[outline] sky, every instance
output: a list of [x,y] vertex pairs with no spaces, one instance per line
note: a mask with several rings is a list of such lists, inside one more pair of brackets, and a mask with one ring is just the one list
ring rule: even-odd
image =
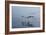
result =
[[[12,25],[15,26],[20,26],[21,28],[21,22],[19,21],[23,21],[19,19],[21,19],[21,16],[27,17],[30,16],[34,16],[33,21],[33,23],[32,23],[34,27],[39,27],[40,25],[40,8],[38,7],[24,7],[16,6],[12,6]],[[24,18],[24,20],[25,20],[25,19]]]
[[12,11],[13,15],[16,15],[13,17],[17,16],[18,17],[25,16],[26,17],[30,15],[39,16],[40,8],[38,7],[23,7],[17,6],[13,6],[12,8],[13,10]]

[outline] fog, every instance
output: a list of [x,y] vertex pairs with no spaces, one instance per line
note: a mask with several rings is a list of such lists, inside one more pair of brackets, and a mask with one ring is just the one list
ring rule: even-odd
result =
[[[25,23],[25,19],[27,23],[28,21],[27,17],[26,19],[25,17],[32,16],[34,16],[30,21],[32,20],[32,23],[30,23],[34,26],[32,27],[39,27],[40,25],[40,8],[38,7],[23,7],[17,6],[13,6],[12,9],[12,26],[13,28],[16,27],[14,28],[19,27],[17,28],[23,27],[21,28],[25,27],[29,27],[28,26],[23,26],[21,22],[24,21]],[[24,18],[22,21],[22,16],[24,16]],[[26,23],[24,24],[26,25]]]

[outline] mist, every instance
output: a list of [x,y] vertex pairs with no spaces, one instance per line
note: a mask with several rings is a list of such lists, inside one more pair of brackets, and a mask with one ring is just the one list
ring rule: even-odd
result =
[[[25,18],[26,20],[27,23],[28,21],[29,20],[24,17],[33,16],[34,16],[32,19],[32,23],[33,27],[40,27],[40,8],[38,7],[24,7],[16,6],[12,6],[12,27],[14,28],[19,27],[17,28],[23,27],[21,28],[25,27],[29,27],[28,26],[23,26],[21,22],[22,22],[22,17],[20,16],[24,16],[23,22],[24,21],[25,21]],[[26,23],[24,24],[26,25]],[[31,21],[31,20],[30,19],[30,21]]]

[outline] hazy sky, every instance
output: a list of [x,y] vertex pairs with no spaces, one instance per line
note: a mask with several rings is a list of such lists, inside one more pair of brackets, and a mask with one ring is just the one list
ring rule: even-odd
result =
[[[27,17],[27,16],[30,16],[33,15],[33,16],[37,16],[38,17],[39,16],[40,8],[39,7],[19,7],[19,6],[14,6],[14,7],[12,7],[13,10],[12,11],[13,12],[13,16],[15,17],[16,16],[16,17],[21,17],[21,16],[24,16]],[[15,16],[14,16],[15,15]]]

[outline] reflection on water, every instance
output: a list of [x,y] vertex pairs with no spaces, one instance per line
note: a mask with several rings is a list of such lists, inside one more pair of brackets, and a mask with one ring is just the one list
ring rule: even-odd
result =
[[[14,26],[11,27],[15,28],[22,28],[31,27],[35,27],[33,26],[34,20],[33,22],[34,16],[29,16],[27,17],[21,16],[21,18],[20,18],[15,21],[15,19],[11,22],[14,23]],[[39,27],[39,26],[38,25],[38,27]]]

